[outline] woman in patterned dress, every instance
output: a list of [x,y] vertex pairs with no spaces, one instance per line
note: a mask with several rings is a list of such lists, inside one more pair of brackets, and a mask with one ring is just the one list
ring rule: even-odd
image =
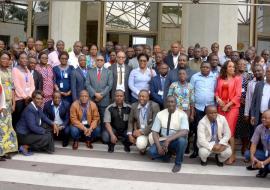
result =
[[2,52],[0,56],[0,74],[1,98],[0,102],[1,101],[0,105],[2,105],[0,108],[0,161],[3,161],[7,159],[10,159],[11,157],[8,153],[15,152],[18,150],[17,136],[12,126],[12,119],[11,115],[12,111],[12,104],[13,100],[12,89],[12,80],[10,66],[10,60],[11,58],[8,52]]
[[43,81],[43,86],[44,100],[44,104],[49,101],[52,100],[52,97],[54,89],[54,78],[52,66],[49,64],[48,63],[48,56],[45,52],[41,52],[38,57],[40,61],[40,62],[36,67],[36,71],[37,71],[42,75]]
[[241,139],[242,143],[241,153],[244,154],[248,146],[249,140],[249,129],[248,124],[245,119],[244,115],[245,107],[245,101],[247,89],[248,82],[252,80],[253,76],[251,73],[246,72],[246,62],[244,59],[240,59],[238,62],[237,67],[238,65],[238,74],[242,79],[242,87],[241,102],[239,111],[239,115],[236,127],[236,137],[238,137]]

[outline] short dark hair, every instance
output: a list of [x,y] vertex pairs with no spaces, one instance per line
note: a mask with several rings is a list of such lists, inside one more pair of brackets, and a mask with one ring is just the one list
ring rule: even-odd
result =
[[141,89],[143,90],[140,90],[139,95],[141,92],[145,92],[149,95],[150,95],[149,90],[145,89]]
[[69,56],[68,52],[64,51],[60,53],[58,57],[59,59],[59,61],[62,55],[66,55],[69,60]]
[[53,92],[53,96],[58,93],[59,94],[60,94],[62,98],[61,91],[60,90],[56,90]]
[[175,101],[176,103],[176,97],[172,95],[168,95],[166,98],[166,102],[167,102],[169,98],[173,98]]
[[149,56],[148,55],[144,53],[140,53],[137,57],[137,61],[138,60],[142,57],[144,57],[142,56],[146,57],[147,61],[149,61]]
[[36,98],[37,95],[42,95],[40,96],[44,97],[44,93],[40,90],[35,90],[32,94],[32,99]]

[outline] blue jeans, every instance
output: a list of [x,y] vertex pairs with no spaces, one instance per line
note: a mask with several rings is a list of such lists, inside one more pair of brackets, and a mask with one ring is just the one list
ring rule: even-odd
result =
[[68,125],[66,126],[65,127],[65,128],[60,131],[59,130],[59,134],[60,138],[64,141],[68,141],[69,140],[70,132],[70,126]]
[[[70,130],[71,132],[71,136],[74,141],[79,141],[79,140],[84,133],[81,129],[77,128],[78,127],[71,126]],[[93,141],[97,138],[101,136],[101,128],[99,125],[98,127],[94,129],[90,136],[85,136],[85,140],[88,141]]]
[[[270,156],[268,152],[268,157],[265,156],[265,151],[261,150],[256,150],[255,155],[254,155],[258,160],[263,161],[269,158]],[[250,160],[250,150],[247,150],[244,155],[246,160]],[[270,170],[270,164],[269,164],[264,167],[268,167],[269,172]]]
[[[182,161],[183,163],[184,154],[187,144],[187,139],[185,137],[181,137],[177,139],[172,141],[169,145],[168,147],[168,151],[170,152],[174,151],[176,154],[175,165],[181,165]],[[149,148],[148,153],[153,159],[167,159],[172,155],[167,155],[163,156],[159,155],[158,150],[156,144],[154,144]],[[164,142],[160,142],[161,146],[163,143]]]

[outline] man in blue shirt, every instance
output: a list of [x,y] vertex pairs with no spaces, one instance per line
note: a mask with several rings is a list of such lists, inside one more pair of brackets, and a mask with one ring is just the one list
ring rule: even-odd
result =
[[210,63],[204,61],[201,65],[201,71],[193,75],[191,78],[190,84],[194,87],[194,91],[195,113],[195,121],[192,126],[191,135],[195,134],[193,144],[193,154],[189,157],[191,158],[195,158],[198,156],[197,137],[197,126],[200,120],[205,116],[205,112],[204,111],[206,106],[209,105],[213,105],[215,104],[214,97],[216,82],[216,77],[211,71],[211,67]]

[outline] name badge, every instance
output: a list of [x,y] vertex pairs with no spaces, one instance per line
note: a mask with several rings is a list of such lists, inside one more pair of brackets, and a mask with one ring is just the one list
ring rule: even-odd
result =
[[245,92],[245,90],[246,89],[242,88],[242,92]]
[[128,121],[129,115],[128,114],[124,114],[123,117],[123,121]]
[[163,96],[164,92],[160,90],[158,91],[158,95]]
[[28,86],[26,89],[25,87],[25,92],[29,92],[30,90],[30,88]]
[[64,78],[68,78],[68,74],[66,73],[64,73]]
[[83,126],[84,125],[87,125],[89,123],[87,122],[89,121],[86,120],[82,121]]
[[184,108],[188,108],[188,104],[187,103],[183,103],[182,106]]
[[64,86],[62,82],[60,84],[60,88],[63,88]]
[[141,124],[141,129],[145,129],[145,125],[143,124]]
[[265,157],[268,157],[269,155],[269,153],[267,149],[265,152]]

